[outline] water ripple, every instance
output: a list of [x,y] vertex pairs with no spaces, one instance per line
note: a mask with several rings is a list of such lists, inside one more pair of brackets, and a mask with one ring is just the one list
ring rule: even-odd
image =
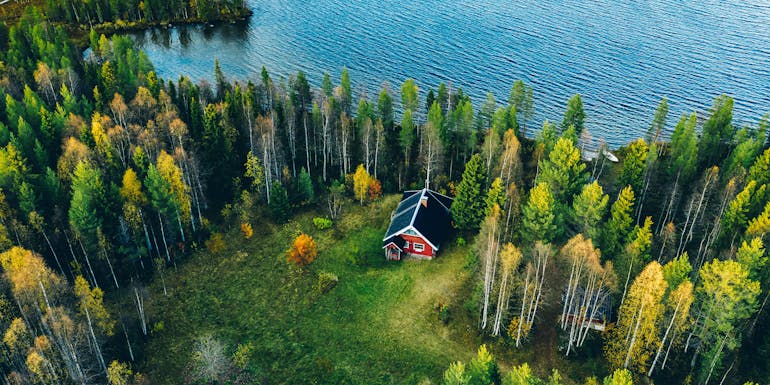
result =
[[[679,116],[697,110],[702,117],[715,96],[725,92],[735,97],[735,117],[738,125],[753,123],[770,110],[770,8],[765,1],[727,0],[600,0],[591,2],[568,0],[436,0],[414,1],[392,0],[282,0],[248,0],[255,14],[248,24],[150,30],[135,36],[162,76],[174,80],[181,75],[212,80],[213,61],[218,57],[225,73],[238,78],[255,77],[264,64],[278,79],[302,69],[316,86],[326,70],[338,82],[340,67],[348,66],[356,91],[374,95],[382,81],[388,81],[395,92],[408,75],[416,79],[422,95],[442,81],[452,82],[454,88],[461,87],[479,107],[490,90],[500,103],[506,102],[511,82],[521,78],[533,86],[537,110],[531,126],[539,127],[546,118],[558,122],[567,99],[574,93],[583,93],[587,116],[587,126],[594,136],[616,146],[644,134],[658,101],[664,96],[670,99],[669,131]],[[182,30],[188,37],[180,40]]]

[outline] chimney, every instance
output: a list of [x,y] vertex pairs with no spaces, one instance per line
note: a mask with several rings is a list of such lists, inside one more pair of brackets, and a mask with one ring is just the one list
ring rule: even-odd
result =
[[423,207],[427,207],[428,203],[428,197],[424,195],[421,198],[421,202],[420,202]]

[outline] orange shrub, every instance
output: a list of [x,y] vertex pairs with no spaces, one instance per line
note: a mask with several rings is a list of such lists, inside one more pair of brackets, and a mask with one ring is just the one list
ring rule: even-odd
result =
[[245,239],[249,239],[253,236],[254,230],[253,232],[253,227],[248,223],[242,223],[240,226],[240,230],[243,235]]
[[292,244],[290,249],[286,252],[287,260],[288,262],[292,263],[301,268],[313,262],[317,255],[317,245],[311,236],[303,233],[296,237]]
[[370,200],[375,200],[382,196],[382,187],[380,181],[377,179],[372,178],[369,185],[368,190],[368,195]]

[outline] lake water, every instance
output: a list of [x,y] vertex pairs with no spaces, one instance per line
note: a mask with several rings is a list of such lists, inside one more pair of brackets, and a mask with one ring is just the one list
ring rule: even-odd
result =
[[396,93],[407,76],[417,80],[423,102],[427,90],[444,80],[472,95],[477,108],[490,90],[500,102],[506,102],[512,82],[521,78],[534,88],[536,114],[529,127],[540,127],[544,119],[559,121],[567,99],[574,93],[582,93],[587,114],[586,125],[595,138],[601,137],[614,147],[642,135],[650,123],[656,105],[663,96],[669,97],[669,130],[682,113],[697,111],[704,116],[714,97],[724,92],[735,97],[735,119],[738,124],[754,123],[770,109],[770,2],[757,0],[699,1],[677,0],[599,0],[595,1],[533,0],[356,0],[247,0],[255,13],[248,22],[210,27],[201,26],[152,30],[135,35],[162,77],[175,79],[183,74],[195,79],[213,79],[214,60],[218,58],[226,75],[240,79],[257,78],[263,64],[276,79],[302,69],[317,86],[326,70],[336,82],[343,65],[349,69],[355,91],[375,96],[383,80],[389,82]]

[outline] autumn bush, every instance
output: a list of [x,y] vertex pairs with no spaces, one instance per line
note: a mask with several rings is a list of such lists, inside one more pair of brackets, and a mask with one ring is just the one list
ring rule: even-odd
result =
[[250,223],[242,223],[240,226],[240,230],[245,239],[250,239],[253,235],[254,233],[253,228]]
[[301,268],[313,262],[317,255],[317,246],[312,237],[306,234],[302,233],[294,239],[290,248],[286,253],[287,261]]
[[208,250],[213,254],[218,254],[225,250],[225,241],[223,235],[220,233],[213,233],[209,239],[204,242]]
[[379,199],[382,195],[382,187],[381,183],[378,179],[372,178],[369,185],[368,190],[368,196],[370,200],[375,200]]

